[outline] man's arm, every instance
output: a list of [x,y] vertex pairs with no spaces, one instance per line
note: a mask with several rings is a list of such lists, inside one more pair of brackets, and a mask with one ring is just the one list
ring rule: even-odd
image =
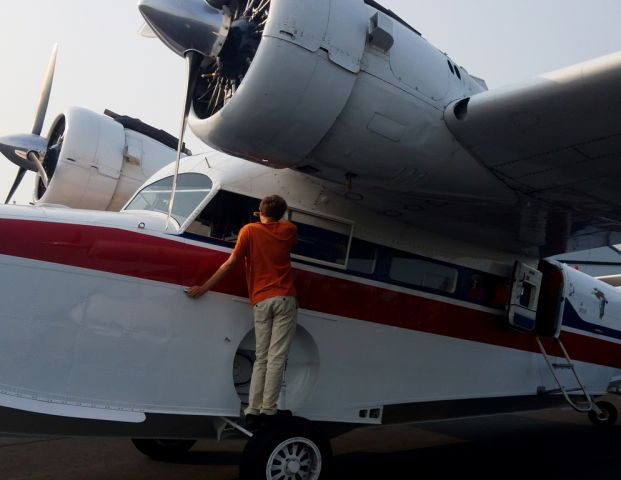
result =
[[192,298],[199,298],[214,287],[219,282],[224,278],[235,265],[238,259],[234,251],[229,257],[219,268],[203,285],[190,287],[187,291],[188,296]]

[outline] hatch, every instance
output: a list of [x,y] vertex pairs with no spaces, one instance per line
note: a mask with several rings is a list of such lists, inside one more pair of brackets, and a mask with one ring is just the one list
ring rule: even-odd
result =
[[537,317],[537,309],[543,274],[534,267],[516,260],[513,276],[508,309],[507,313],[508,317],[508,321],[511,326],[521,330],[532,331],[535,329]]

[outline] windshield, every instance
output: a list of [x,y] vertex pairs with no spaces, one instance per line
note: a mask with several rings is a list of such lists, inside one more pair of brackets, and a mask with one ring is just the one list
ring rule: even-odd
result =
[[[178,175],[176,193],[173,206],[172,217],[182,226],[192,213],[211,191],[213,183],[209,177],[196,173],[183,173]],[[173,175],[160,180],[143,188],[132,200],[124,210],[142,210],[155,211],[168,214],[173,182]]]

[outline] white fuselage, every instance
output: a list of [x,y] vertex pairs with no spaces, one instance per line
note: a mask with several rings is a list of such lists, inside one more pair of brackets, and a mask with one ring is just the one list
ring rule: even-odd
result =
[[[195,172],[209,176],[214,187],[179,230],[161,213],[129,210],[111,213],[55,208],[5,206],[0,208],[0,331],[0,405],[38,413],[139,423],[150,413],[210,416],[238,416],[246,394],[254,347],[252,313],[248,303],[242,269],[237,271],[197,302],[186,297],[181,286],[202,282],[229,256],[233,242],[187,233],[196,217],[221,191],[233,192],[257,199],[268,193],[283,193],[293,211],[346,222],[353,227],[353,236],[377,247],[374,273],[357,273],[348,262],[341,266],[298,256],[293,262],[300,303],[299,327],[289,357],[283,407],[312,420],[358,423],[381,423],[385,416],[399,419],[399,407],[473,399],[535,398],[539,387],[556,387],[532,335],[511,331],[504,323],[504,307],[491,297],[478,296],[463,285],[466,277],[501,282],[509,277],[515,256],[439,237],[359,209],[355,203],[329,194],[320,182],[291,171],[274,171],[261,166],[243,167],[219,154],[184,159],[180,173]],[[591,393],[605,393],[611,377],[618,375],[620,339],[564,327],[561,337],[586,348],[576,351],[576,367]],[[418,265],[436,266],[429,273],[455,276],[451,288],[423,281],[418,286],[391,279],[393,268],[380,275],[381,265],[400,255],[413,255]],[[605,362],[592,352],[606,348],[612,354]],[[153,179],[152,183],[173,173],[170,168]]]

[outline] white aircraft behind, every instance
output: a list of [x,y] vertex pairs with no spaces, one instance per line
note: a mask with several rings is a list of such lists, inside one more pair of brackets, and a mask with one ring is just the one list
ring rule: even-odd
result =
[[[0,404],[10,412],[0,430],[27,433],[122,435],[135,438],[137,448],[155,458],[189,450],[195,438],[224,435],[232,429],[249,436],[240,467],[242,478],[322,478],[329,469],[330,436],[354,427],[557,406],[567,402],[602,426],[616,422],[615,405],[599,398],[618,386],[621,375],[621,295],[615,288],[544,256],[618,242],[619,221],[615,153],[619,151],[617,110],[621,55],[610,56],[499,91],[490,91],[391,12],[372,0],[186,0],[142,0],[139,7],[153,32],[178,54],[188,57],[189,124],[196,135],[221,152],[188,157],[159,171],[116,213],[54,208],[9,206],[0,207],[0,327]],[[288,218],[298,226],[299,242],[292,256],[301,309],[279,405],[295,415],[252,435],[241,426],[238,415],[245,401],[254,354],[253,326],[241,269],[199,301],[188,300],[181,287],[203,281],[229,256],[240,227],[251,219],[261,197],[275,192],[289,203]],[[172,209],[170,201],[174,183],[177,191]]]
[[[54,46],[43,82],[33,128],[30,134],[19,134],[0,137],[0,153],[20,168],[5,201],[9,203],[27,171],[36,172],[33,204],[55,204],[78,208],[118,211],[143,182],[161,168],[174,160],[178,141],[173,136],[133,118],[106,110],[103,115],[79,107],[69,107],[54,120],[46,139],[41,134],[53,83],[58,46]],[[192,153],[183,147],[184,155]]]

